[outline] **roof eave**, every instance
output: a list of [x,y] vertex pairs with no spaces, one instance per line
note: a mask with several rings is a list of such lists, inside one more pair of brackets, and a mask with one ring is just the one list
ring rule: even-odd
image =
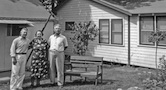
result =
[[[129,12],[121,9],[110,4],[105,2],[102,0],[91,0],[89,1],[93,1],[100,4],[108,7],[115,10],[130,16],[131,16],[133,15]],[[55,8],[54,10],[56,10],[56,12],[61,8],[69,1],[71,0],[65,0],[64,3]]]
[[115,10],[125,14],[129,16],[132,16],[132,13],[129,12],[114,6],[102,0],[91,0],[93,1],[100,4],[108,7]]

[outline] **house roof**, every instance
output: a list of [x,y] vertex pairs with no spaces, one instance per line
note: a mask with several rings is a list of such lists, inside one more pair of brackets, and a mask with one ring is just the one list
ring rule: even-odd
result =
[[0,24],[19,24],[23,25],[34,26],[33,24],[34,23],[26,20],[0,20]]
[[[89,1],[93,1],[100,4],[113,9],[125,14],[131,16],[133,14],[142,14],[157,13],[166,13],[166,0],[130,0],[129,2],[125,3],[122,2],[122,4],[114,2],[116,1],[114,0],[91,0]],[[60,6],[57,9],[57,10],[61,8],[64,4]],[[71,0],[66,0],[69,1]]]
[[118,8],[122,9],[131,13],[132,14],[139,14],[154,13],[166,13],[166,0],[131,0],[129,1],[125,4],[120,4],[122,5],[114,3],[113,4],[112,0],[98,0],[100,1],[104,1],[108,3],[111,3]]
[[107,7],[111,8],[120,12],[128,15],[131,16],[131,13],[125,9],[120,6],[116,5],[115,5],[112,3],[110,3],[104,0],[91,0],[93,1],[103,5]]
[[136,6],[136,7],[132,9],[128,9],[131,13],[136,14],[151,13],[166,13],[166,0],[154,0],[154,2],[148,1],[149,2],[144,2],[140,3],[140,6]]
[[[89,1],[93,1],[97,3],[101,4],[105,6],[116,10],[120,12],[128,15],[131,16],[131,13],[124,9],[118,6],[108,2],[104,0],[91,0]],[[63,4],[62,2],[60,6],[59,4],[55,9],[57,12],[60,8],[61,10],[61,6],[62,8],[68,1],[72,1],[70,0],[64,0]]]
[[7,18],[21,18],[36,19],[47,19],[49,16],[50,15],[49,12],[47,12],[45,8],[40,4],[39,0],[0,0],[0,18],[4,17]]

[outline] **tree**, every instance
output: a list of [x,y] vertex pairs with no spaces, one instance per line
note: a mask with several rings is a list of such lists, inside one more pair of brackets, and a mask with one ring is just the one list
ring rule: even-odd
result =
[[76,23],[72,26],[70,26],[74,32],[74,35],[71,39],[72,42],[74,47],[73,49],[75,54],[81,55],[85,55],[87,50],[88,50],[89,41],[91,41],[95,40],[95,39],[98,34],[98,30],[100,30],[95,26],[97,25],[93,24],[90,20],[89,22],[85,22],[81,23],[80,21],[80,23]]
[[55,8],[63,3],[65,0],[39,0],[43,5],[46,9],[48,11],[51,13],[55,14],[56,16],[56,13]]
[[156,47],[155,55],[155,59],[156,69],[158,65],[157,64],[157,51],[159,42],[164,40],[166,36],[166,32],[157,30],[155,33],[155,31],[151,33],[151,35],[149,37],[149,42],[151,42],[157,45],[156,46],[155,49]]
[[50,9],[53,9],[63,3],[65,0],[39,0],[43,5]]

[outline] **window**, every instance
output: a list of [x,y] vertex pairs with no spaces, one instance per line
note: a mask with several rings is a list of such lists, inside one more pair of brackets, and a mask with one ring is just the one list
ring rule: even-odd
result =
[[100,19],[99,22],[99,43],[104,43],[109,44],[109,19]]
[[148,41],[150,35],[154,30],[154,21],[153,23],[154,19],[152,16],[148,16],[150,17],[140,17],[140,44],[147,45],[152,45],[153,43]]
[[[148,41],[148,39],[151,33],[152,32],[157,30],[162,31],[166,31],[166,16],[144,16],[140,17],[140,44],[145,45],[156,45],[153,43]],[[164,41],[160,41],[158,45],[161,46],[162,45],[166,45],[166,38]]]
[[121,19],[112,19],[111,22],[111,44],[117,44],[122,45],[123,43],[123,20]]
[[[123,45],[123,20],[121,19],[113,19],[111,20],[111,24],[109,23],[110,21],[109,19],[100,19],[99,22],[99,29],[100,27],[99,31],[100,29],[99,34],[99,43],[112,44]],[[110,31],[111,30],[111,34],[110,36]],[[110,25],[111,25],[111,29],[110,29]],[[111,37],[111,41],[110,39]]]
[[[161,31],[166,31],[166,16],[160,16],[156,17],[156,28]],[[164,40],[159,42],[159,45],[166,45],[166,39]]]
[[23,27],[21,25],[15,24],[8,24],[7,27],[7,36],[19,36],[20,34],[20,32]]
[[74,22],[66,22],[65,25],[65,30],[70,30],[68,31],[72,30],[72,26],[74,25]]

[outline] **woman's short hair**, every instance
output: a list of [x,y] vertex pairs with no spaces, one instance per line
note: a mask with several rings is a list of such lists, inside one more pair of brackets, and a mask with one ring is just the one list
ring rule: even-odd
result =
[[44,35],[42,31],[43,30],[37,30],[35,34],[35,36],[37,36],[37,32],[41,32],[42,36]]

